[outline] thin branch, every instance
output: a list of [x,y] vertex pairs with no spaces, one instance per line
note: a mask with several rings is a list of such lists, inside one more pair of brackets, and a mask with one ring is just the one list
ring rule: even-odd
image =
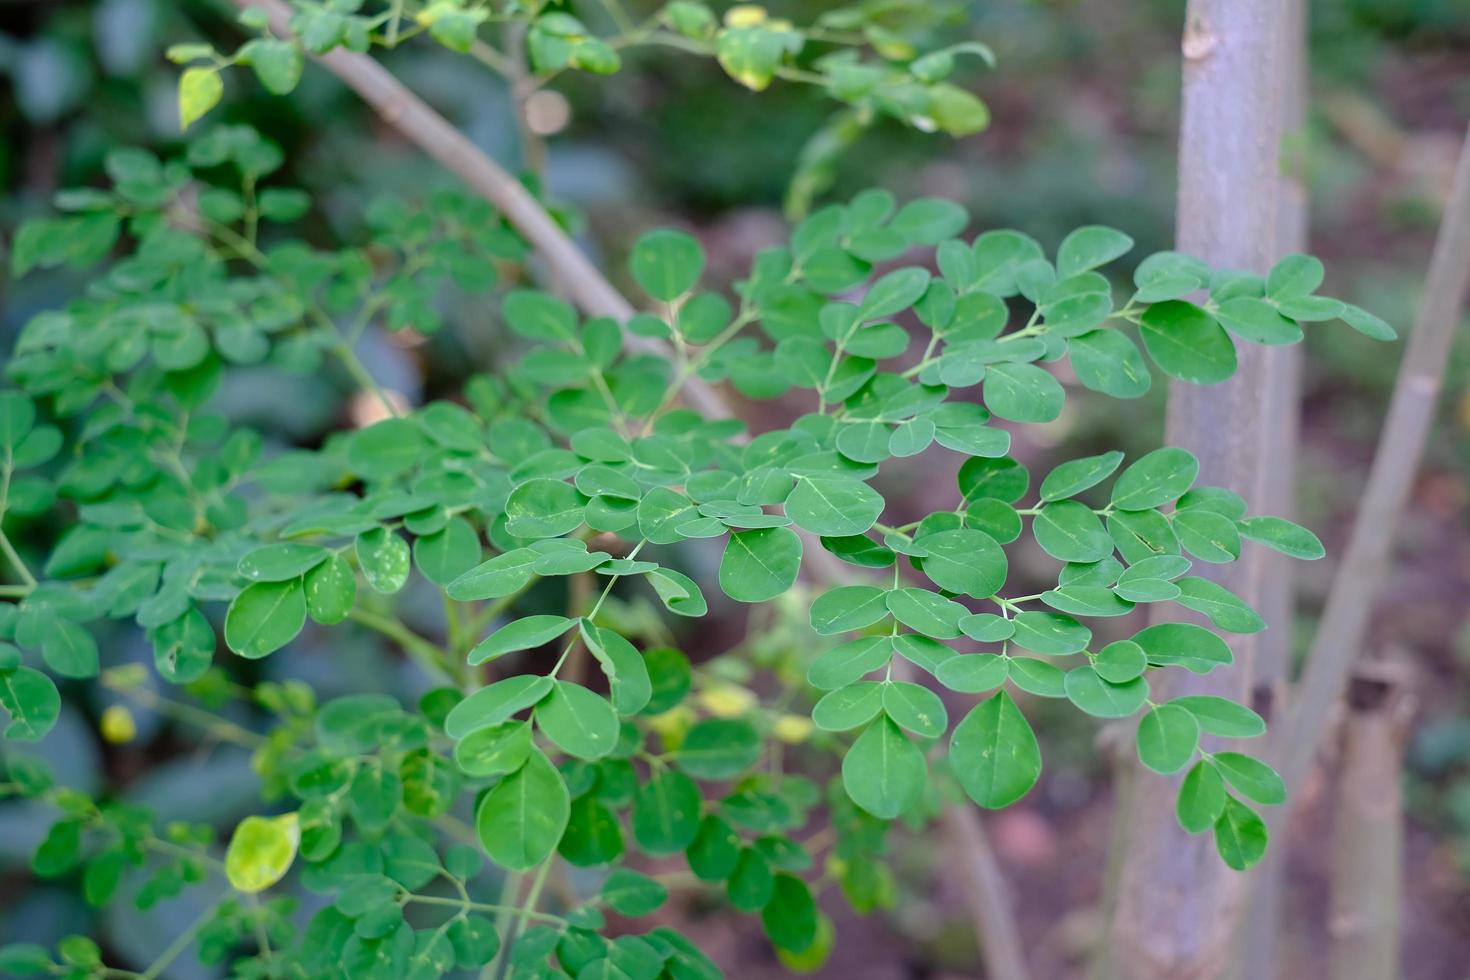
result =
[[1330,714],[1345,689],[1389,561],[1396,525],[1405,507],[1425,448],[1470,276],[1470,138],[1469,132],[1457,167],[1454,185],[1434,248],[1423,297],[1416,316],[1356,521],[1335,577],[1320,626],[1314,638],[1285,738],[1281,742],[1280,769],[1289,789],[1299,786],[1323,739]]
[[943,814],[943,820],[950,842],[963,858],[958,867],[950,869],[960,873],[969,906],[976,919],[977,936],[980,940],[986,978],[993,980],[1026,980],[1028,975],[1022,942],[1008,886],[993,854],[977,814],[963,804],[949,807]]
[[[591,316],[607,316],[624,323],[636,312],[631,304],[599,271],[528,190],[443,117],[403,85],[371,57],[338,48],[316,60],[356,92],[385,121],[498,208],[544,260],[578,306]],[[733,414],[723,398],[700,378],[691,378],[683,392],[690,405],[709,417],[726,418]],[[267,10],[274,30],[288,34],[291,10],[282,0],[231,0],[239,8],[259,7]],[[630,350],[672,360],[672,351],[661,340],[628,334],[624,340]]]

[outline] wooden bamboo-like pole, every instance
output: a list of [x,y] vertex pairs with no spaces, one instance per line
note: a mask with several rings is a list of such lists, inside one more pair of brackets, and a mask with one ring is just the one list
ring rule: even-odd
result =
[[[1280,134],[1279,81],[1281,14],[1280,0],[1191,0],[1186,11],[1176,247],[1215,266],[1266,273],[1277,254]],[[1215,978],[1226,968],[1236,928],[1244,879],[1221,863],[1209,835],[1189,836],[1178,825],[1173,810],[1178,781],[1140,773],[1112,929],[1118,973],[1133,980]],[[1200,482],[1232,488],[1250,500],[1263,499],[1270,460],[1269,420],[1264,416],[1270,362],[1279,350],[1241,344],[1236,376],[1212,387],[1171,385],[1166,442],[1191,450],[1201,460]],[[1184,694],[1212,694],[1244,700],[1249,697],[1258,636],[1232,637],[1235,666],[1206,676],[1178,676],[1155,699]],[[1261,549],[1247,548],[1238,562],[1199,570],[1256,606],[1263,594]]]
[[1334,856],[1328,929],[1330,941],[1330,975],[1338,980],[1379,980],[1400,975],[1400,929],[1403,863],[1403,816],[1401,788],[1404,750],[1414,700],[1408,672],[1400,664],[1378,662],[1359,665],[1349,687],[1342,725],[1342,752],[1334,804]]
[[1408,500],[1434,416],[1452,343],[1463,312],[1470,269],[1470,138],[1468,131],[1453,188],[1437,237],[1422,299],[1413,325],[1353,531],[1339,563],[1323,616],[1312,645],[1277,762],[1289,791],[1299,787],[1325,735],[1329,719],[1347,683],[1390,558],[1397,523]]
[[[1307,183],[1307,110],[1309,95],[1308,0],[1282,0],[1280,83],[1282,128],[1281,168],[1277,201],[1277,256],[1308,251],[1309,221]],[[1264,587],[1258,610],[1270,627],[1261,637],[1254,672],[1254,704],[1268,721],[1267,746],[1281,735],[1288,705],[1296,610],[1293,560],[1274,552],[1262,556]],[[1296,464],[1301,424],[1301,345],[1281,349],[1267,364],[1266,411],[1268,445],[1265,490],[1257,511],[1293,519],[1296,511]],[[1251,873],[1238,950],[1240,980],[1273,980],[1277,975],[1287,843],[1283,836],[1275,839],[1261,863]]]

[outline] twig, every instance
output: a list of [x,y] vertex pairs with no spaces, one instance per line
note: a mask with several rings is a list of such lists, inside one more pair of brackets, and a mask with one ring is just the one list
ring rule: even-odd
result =
[[1457,168],[1454,187],[1436,240],[1422,300],[1416,316],[1356,521],[1335,577],[1321,623],[1314,638],[1285,738],[1281,742],[1279,769],[1289,789],[1298,787],[1323,739],[1330,712],[1342,696],[1387,566],[1396,525],[1408,498],[1423,453],[1470,277],[1470,135],[1469,131]]
[[[525,187],[371,57],[339,48],[318,58],[321,64],[355,91],[388,123],[498,208],[550,266],[575,303],[591,316],[609,316],[623,323],[634,315],[634,308],[600,272]],[[733,414],[722,397],[698,377],[690,379],[683,393],[690,404],[708,417],[727,418]],[[259,7],[268,11],[273,29],[288,34],[291,9],[281,0],[231,0],[239,8]],[[660,340],[627,334],[624,340],[630,350],[672,359],[672,350]]]
[[975,812],[961,806],[950,806],[942,816],[951,844],[962,851],[964,859],[956,869],[961,876],[968,904],[977,918],[976,924],[986,976],[992,980],[1025,980],[1028,975],[1021,939],[1007,885]]

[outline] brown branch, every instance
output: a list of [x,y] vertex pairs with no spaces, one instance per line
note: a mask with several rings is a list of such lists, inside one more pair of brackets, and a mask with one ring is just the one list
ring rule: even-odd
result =
[[1022,942],[1007,884],[991,849],[977,814],[965,804],[949,806],[942,818],[951,847],[959,851],[960,866],[952,869],[960,875],[968,904],[974,917],[987,980],[1026,980],[1028,974]]
[[1470,138],[1469,132],[1457,167],[1454,187],[1436,239],[1423,296],[1407,345],[1359,511],[1335,577],[1321,623],[1314,638],[1278,762],[1288,789],[1298,788],[1323,739],[1332,709],[1339,701],[1349,677],[1390,558],[1396,526],[1405,506],[1424,451],[1470,277]]
[[[589,316],[609,316],[623,323],[635,313],[632,304],[606,279],[525,187],[371,57],[338,48],[317,59],[324,67],[355,91],[384,121],[465,182],[467,186],[495,205],[541,256],[574,301]],[[727,418],[733,414],[724,399],[705,382],[695,376],[685,384],[684,395],[690,404],[708,417]],[[261,7],[268,12],[273,30],[289,34],[290,8],[281,0],[231,0],[238,8]],[[627,334],[624,341],[630,350],[670,359],[674,356],[667,345],[656,339]]]

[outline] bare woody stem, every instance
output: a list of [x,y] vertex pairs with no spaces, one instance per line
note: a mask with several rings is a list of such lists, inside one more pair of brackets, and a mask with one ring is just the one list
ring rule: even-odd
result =
[[1470,274],[1470,138],[1469,131],[1457,168],[1453,190],[1436,240],[1422,300],[1413,325],[1356,521],[1335,576],[1319,629],[1314,638],[1286,735],[1281,741],[1279,768],[1289,790],[1298,787],[1323,740],[1330,714],[1345,689],[1389,560],[1396,526],[1408,499],[1428,436],[1455,332],[1461,317]]
[[[574,302],[590,316],[608,316],[623,323],[636,312],[631,303],[606,279],[525,187],[371,57],[338,49],[318,58],[321,64],[350,87],[390,125],[465,182],[473,190],[496,206],[549,266]],[[711,418],[731,417],[731,409],[714,389],[697,377],[689,379],[683,394],[692,406]],[[288,34],[291,11],[282,0],[231,0],[238,8],[261,7],[268,12],[273,30]],[[629,349],[672,360],[672,351],[659,339],[627,335],[624,339]]]

